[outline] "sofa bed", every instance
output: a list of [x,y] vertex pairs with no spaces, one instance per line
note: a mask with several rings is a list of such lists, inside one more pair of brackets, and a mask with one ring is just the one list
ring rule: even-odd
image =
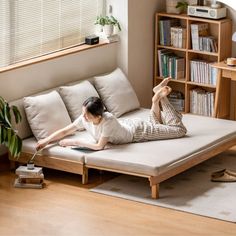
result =
[[[56,143],[52,143],[38,153],[35,159],[35,164],[39,166],[71,172],[82,175],[82,183],[86,184],[88,180],[88,169],[91,168],[139,176],[148,178],[150,185],[152,198],[159,198],[159,186],[161,182],[228,149],[236,144],[236,122],[228,120],[220,119],[189,114],[183,114],[183,121],[188,131],[185,137],[176,139],[160,140],[138,143],[132,143],[120,145],[113,145],[109,144],[104,150],[97,151],[77,150],[61,147]],[[27,163],[35,151],[35,147],[38,139],[45,137],[54,131],[74,121],[81,113],[82,104],[85,99],[91,96],[100,96],[104,103],[106,109],[120,119],[140,117],[144,119],[148,118],[149,109],[140,108],[140,105],[136,95],[129,82],[121,70],[119,68],[107,74],[71,83],[34,95],[23,98],[10,102],[10,104],[18,106],[23,118],[20,124],[14,125],[23,141],[23,148],[20,156],[17,160],[9,155],[9,159],[13,162]],[[89,134],[84,130],[78,130],[71,138],[95,142]]]

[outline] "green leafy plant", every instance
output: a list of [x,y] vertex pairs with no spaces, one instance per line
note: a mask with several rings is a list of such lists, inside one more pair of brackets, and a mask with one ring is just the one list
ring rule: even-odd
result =
[[95,25],[102,25],[100,26],[110,25],[117,26],[119,30],[120,31],[121,31],[121,27],[119,21],[113,16],[105,16],[99,15],[101,16],[97,16],[95,23]]
[[17,135],[17,131],[13,128],[11,121],[11,114],[13,114],[15,119],[15,122],[18,123],[20,122],[22,118],[20,113],[17,107],[15,106],[10,106],[5,99],[3,99],[0,95],[0,144],[2,144],[6,146],[13,157],[15,157],[19,156],[22,148],[22,142],[21,138]]
[[105,24],[105,17],[101,15],[99,16],[97,16],[95,23],[95,25],[99,25],[104,26]]
[[184,1],[180,1],[178,2],[177,3],[176,8],[180,8],[181,12],[186,12],[188,7],[188,2]]
[[121,31],[121,27],[119,21],[114,17],[112,16],[110,17],[113,25],[118,27],[119,31]]

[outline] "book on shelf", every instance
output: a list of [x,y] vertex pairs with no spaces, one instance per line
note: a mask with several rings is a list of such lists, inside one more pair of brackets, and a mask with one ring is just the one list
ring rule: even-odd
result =
[[202,51],[212,52],[216,53],[218,51],[217,44],[217,40],[212,36],[206,36],[202,37],[199,37],[199,50]]
[[200,48],[200,36],[207,36],[208,34],[208,23],[199,22],[195,22],[197,23],[191,24],[190,28],[191,26],[191,32],[192,48],[194,50],[198,50],[199,52]]
[[158,57],[159,73],[160,77],[170,77],[173,79],[181,79],[185,77],[185,58],[175,55],[172,51],[165,49],[159,49],[158,52]]
[[207,116],[213,116],[214,112],[214,102],[215,92],[209,92],[201,88],[195,88],[197,89],[190,90],[190,112],[194,114],[202,115]]
[[218,74],[218,69],[211,66],[212,63],[210,62],[205,61],[205,60],[194,59],[190,61],[190,81],[197,83],[207,84],[216,85],[217,78]]
[[163,19],[159,21],[159,39],[160,45],[167,46],[171,46],[171,28],[172,26],[176,26],[180,24],[178,19]]
[[182,112],[184,111],[184,105],[185,101],[184,96],[182,92],[173,90],[168,96],[169,101],[176,110]]
[[175,47],[176,48],[185,48],[186,46],[186,28],[180,27],[182,26],[179,26],[175,27],[171,27],[171,46]]

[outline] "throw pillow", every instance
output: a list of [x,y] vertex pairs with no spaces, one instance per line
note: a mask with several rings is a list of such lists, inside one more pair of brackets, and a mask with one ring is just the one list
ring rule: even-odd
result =
[[123,72],[122,73],[121,69],[117,68],[116,70],[109,74],[95,77],[95,81],[94,81],[96,89],[104,103],[104,104],[108,111],[115,115],[117,117],[119,117],[125,113],[140,108],[140,104],[136,95],[130,83]]
[[84,81],[72,86],[66,86],[60,87],[59,92],[65,104],[70,116],[72,121],[76,119],[81,115],[82,111],[82,105],[86,99],[93,96],[95,97],[99,97],[99,96],[93,85],[88,81]]
[[24,106],[29,124],[33,133],[37,140],[41,139],[46,137],[57,130],[63,128],[71,123],[70,117],[62,100],[60,96],[57,91],[53,91],[46,94],[24,98]]

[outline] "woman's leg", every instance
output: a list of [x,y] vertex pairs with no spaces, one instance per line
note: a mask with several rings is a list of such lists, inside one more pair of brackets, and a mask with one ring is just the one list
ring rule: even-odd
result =
[[175,110],[175,109],[169,101],[167,97],[163,97],[160,101],[162,108],[161,116],[163,123],[164,124],[166,125],[183,126],[182,121],[182,114]]
[[[151,122],[158,123],[162,123],[161,116],[160,100],[161,98],[160,93],[162,88],[166,86],[170,80],[169,76],[168,78],[165,78],[160,84],[153,88],[153,92],[155,93],[152,99],[151,113],[149,119]],[[164,94],[162,91],[162,95],[166,96],[168,94]]]
[[154,108],[162,106],[161,117],[162,117],[163,125],[155,121],[155,113],[153,117],[151,117],[153,112],[151,111],[149,122],[143,122],[137,125],[136,130],[134,137],[135,142],[155,140],[162,139],[167,139],[183,137],[187,131],[185,127],[182,122],[182,115],[174,109],[172,105],[169,102],[166,96],[170,93],[171,89],[167,86],[165,86],[156,93],[153,98],[153,106]]

